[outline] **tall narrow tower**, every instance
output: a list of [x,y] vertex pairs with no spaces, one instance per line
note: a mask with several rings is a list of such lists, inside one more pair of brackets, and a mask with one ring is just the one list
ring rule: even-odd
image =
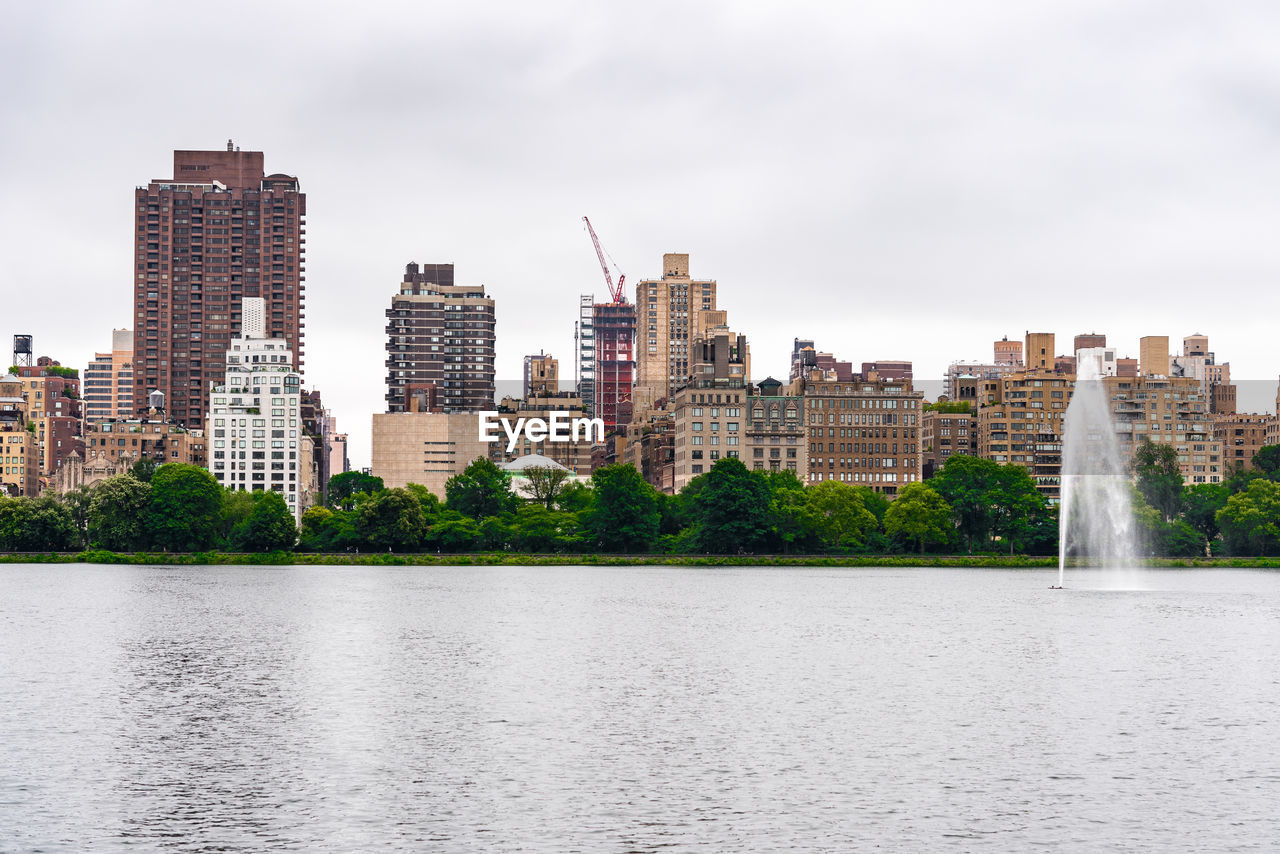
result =
[[482,285],[455,285],[453,264],[408,264],[398,292],[386,312],[386,409],[388,413],[410,412],[415,395],[422,393],[446,412],[477,412],[494,408],[495,382],[495,304]]
[[669,253],[663,255],[663,271],[660,279],[641,280],[636,286],[636,306],[639,333],[636,402],[640,408],[647,408],[662,399],[668,399],[688,382],[690,370],[690,344],[715,322],[724,323],[723,315],[713,315],[716,310],[717,284],[715,280],[691,279],[688,253]]
[[303,348],[304,245],[306,198],[294,176],[264,173],[262,151],[242,152],[229,140],[225,151],[174,151],[173,177],[157,179],[136,189],[134,211],[134,411],[145,411],[150,392],[163,391],[171,418],[193,428],[203,426],[210,386],[222,383],[225,375],[225,354],[232,337],[241,331],[242,300],[249,296],[263,299],[266,335],[285,340],[301,371]]

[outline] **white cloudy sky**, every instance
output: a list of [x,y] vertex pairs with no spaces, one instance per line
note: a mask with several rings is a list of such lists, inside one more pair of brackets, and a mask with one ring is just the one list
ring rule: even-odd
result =
[[169,174],[173,148],[222,148],[227,140],[266,153],[266,171],[297,174],[309,196],[307,377],[351,434],[353,464],[368,465],[369,415],[382,407],[383,312],[407,261],[456,263],[460,281],[485,283],[498,301],[498,377],[518,378],[522,354],[544,348],[570,365],[577,294],[605,288],[580,216],[588,214],[630,281],[659,274],[663,252],[690,252],[693,275],[716,278],[732,325],[750,337],[755,375],[783,374],[793,337],[811,337],[844,359],[912,358],[918,377],[939,377],[950,360],[989,358],[991,339],[1046,328],[1064,338],[1096,328],[1133,356],[1139,335],[1204,333],[1238,378],[1261,381],[1244,403],[1266,406],[1280,368],[1274,337],[1280,213],[1280,7],[1268,2],[892,2],[852,3],[157,3],[6,3],[0,53],[7,83],[0,101],[0,335],[34,333],[38,352],[80,367],[129,319],[132,187]]

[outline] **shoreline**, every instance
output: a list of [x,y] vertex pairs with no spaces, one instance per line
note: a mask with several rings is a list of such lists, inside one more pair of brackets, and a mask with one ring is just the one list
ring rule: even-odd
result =
[[[977,568],[1050,569],[1058,567],[1058,558],[1049,556],[1003,555],[738,555],[602,554],[434,553],[238,553],[216,552],[186,553],[119,553],[100,551],[66,553],[0,553],[0,564],[32,563],[212,566],[233,565],[463,566],[643,566],[738,567],[927,568]],[[1138,564],[1138,568],[1280,568],[1280,556],[1274,557],[1152,558]],[[1096,564],[1072,560],[1066,565],[1071,568],[1087,568]]]

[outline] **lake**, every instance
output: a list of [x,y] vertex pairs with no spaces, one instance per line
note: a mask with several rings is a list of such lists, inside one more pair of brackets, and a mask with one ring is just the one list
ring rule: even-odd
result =
[[0,564],[0,851],[455,851],[614,852],[687,851],[1274,851],[1280,848],[1280,571],[1150,569],[1131,590],[1109,590],[1105,571],[1069,570],[1066,591],[1049,590],[1057,570],[602,567],[170,567]]

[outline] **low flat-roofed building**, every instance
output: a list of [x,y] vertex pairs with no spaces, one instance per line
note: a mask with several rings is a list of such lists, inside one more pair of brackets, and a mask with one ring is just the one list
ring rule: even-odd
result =
[[398,412],[394,413],[377,413],[372,416],[372,475],[381,478],[387,488],[403,487],[410,483],[420,484],[444,500],[446,480],[461,472],[477,458],[490,458],[491,444],[479,438],[479,414],[471,413]]

